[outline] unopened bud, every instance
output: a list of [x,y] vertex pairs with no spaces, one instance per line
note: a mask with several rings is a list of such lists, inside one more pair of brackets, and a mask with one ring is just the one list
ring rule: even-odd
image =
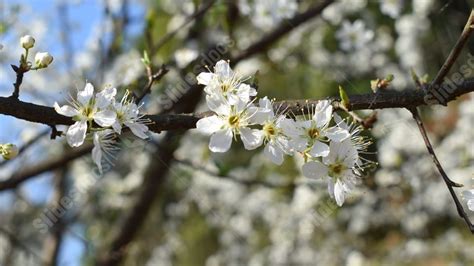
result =
[[20,42],[23,48],[25,49],[29,49],[33,47],[35,43],[35,39],[31,36],[30,35],[26,35],[20,38]]
[[0,153],[5,160],[9,160],[14,158],[18,155],[19,151],[18,147],[16,145],[12,144],[3,144],[5,145],[0,145]]
[[41,68],[45,68],[49,66],[52,62],[53,61],[53,57],[47,52],[40,52],[35,55],[35,63],[37,67]]

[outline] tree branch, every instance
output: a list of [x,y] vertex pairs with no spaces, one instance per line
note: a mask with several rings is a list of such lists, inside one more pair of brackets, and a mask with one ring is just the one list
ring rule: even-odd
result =
[[[357,110],[393,108],[412,108],[427,105],[425,101],[425,92],[421,90],[408,89],[403,91],[380,91],[376,93],[361,94],[349,96],[349,110],[353,111]],[[32,122],[40,123],[48,125],[70,125],[74,123],[73,119],[61,115],[55,112],[54,108],[21,101],[7,97],[0,97],[0,114],[9,115],[14,117]],[[149,125],[150,130],[157,132],[169,130],[187,129],[194,128],[197,121],[202,118],[213,114],[211,112],[194,114],[170,114],[148,115],[144,117],[150,119],[153,124]],[[289,111],[296,114],[301,113],[302,109],[309,105],[317,103],[321,99],[315,99],[311,100],[291,100],[276,102],[276,106],[281,105]],[[468,79],[453,91],[446,100],[451,101],[464,94],[474,91],[474,79]],[[332,100],[336,110],[340,105],[338,97],[326,98]]]
[[451,180],[446,173],[440,163],[428,138],[427,133],[422,121],[416,108],[410,109],[408,110],[412,113],[413,117],[417,124],[420,132],[422,136],[428,151],[432,157],[433,161],[442,177],[454,201],[459,215],[464,219],[470,230],[474,235],[474,227],[464,209],[460,201],[454,191],[454,187],[462,187],[462,185],[456,183]]

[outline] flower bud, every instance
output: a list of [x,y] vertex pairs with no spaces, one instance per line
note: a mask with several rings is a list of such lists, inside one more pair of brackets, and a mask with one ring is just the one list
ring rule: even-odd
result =
[[0,145],[0,153],[5,160],[9,160],[16,157],[18,155],[19,151],[18,147],[16,145],[12,144],[3,144],[5,145]]
[[35,39],[31,36],[30,35],[26,35],[20,38],[20,42],[23,48],[28,49],[32,48],[33,47],[35,43]]
[[35,55],[35,63],[37,67],[41,68],[45,68],[49,66],[52,62],[53,61],[53,57],[47,52],[40,52]]

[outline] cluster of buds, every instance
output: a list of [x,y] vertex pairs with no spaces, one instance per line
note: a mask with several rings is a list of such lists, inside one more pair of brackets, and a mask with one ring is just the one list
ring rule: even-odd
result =
[[2,159],[9,160],[14,158],[18,155],[19,151],[18,147],[16,145],[8,143],[9,144],[0,144],[0,155],[4,158]]
[[28,58],[29,50],[34,47],[35,43],[35,39],[31,36],[30,35],[26,35],[20,38],[20,42],[21,46],[25,49],[25,54],[22,54],[20,61],[20,65],[21,67],[25,72],[29,70],[36,70],[48,67],[52,62],[53,61],[53,57],[47,52],[40,52],[36,53],[34,60],[35,66],[33,67],[32,68],[31,63],[28,62]]

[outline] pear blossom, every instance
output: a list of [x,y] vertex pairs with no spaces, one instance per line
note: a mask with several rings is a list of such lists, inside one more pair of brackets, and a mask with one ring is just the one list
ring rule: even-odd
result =
[[310,112],[306,118],[295,120],[286,120],[282,126],[282,128],[285,134],[290,137],[290,145],[297,151],[304,153],[305,157],[307,155],[314,157],[328,156],[329,152],[329,146],[325,143],[329,140],[339,142],[349,137],[350,136],[348,131],[336,126],[330,128],[329,126],[332,116],[332,106],[330,102],[326,100],[319,102]]
[[203,133],[211,136],[209,145],[209,149],[213,152],[225,152],[230,149],[233,137],[239,135],[246,149],[251,150],[257,148],[262,144],[263,138],[258,129],[251,129],[251,118],[257,111],[257,107],[252,106],[252,104],[238,100],[235,105],[230,105],[229,103],[216,101],[216,102],[211,101],[207,103],[216,114],[199,120],[196,125],[198,130]]
[[242,78],[232,70],[228,62],[221,60],[216,63],[214,69],[214,73],[210,72],[202,72],[197,77],[198,84],[205,85],[204,91],[206,92],[208,98],[220,99],[224,98],[228,103],[232,105],[236,104],[239,100],[243,102],[249,102],[251,96],[255,96],[257,94],[256,90],[247,84],[242,83]]
[[322,162],[316,161],[311,161],[304,164],[302,168],[303,175],[309,178],[328,178],[328,190],[331,197],[335,199],[338,206],[342,206],[344,202],[347,193],[349,193],[354,185],[359,174],[355,169],[358,158],[357,149],[356,151],[349,138],[341,142],[330,142],[330,151],[328,156],[322,158]]
[[284,154],[292,155],[292,150],[289,144],[289,140],[281,128],[283,123],[290,119],[288,119],[282,114],[276,115],[274,112],[272,102],[266,97],[259,100],[259,111],[250,119],[254,122],[262,125],[262,128],[259,133],[262,137],[265,144],[264,152],[265,156],[271,160],[274,164],[280,165],[284,162]]
[[108,109],[109,106],[116,93],[116,88],[107,88],[94,96],[94,86],[88,82],[83,90],[78,91],[77,98],[70,101],[70,105],[59,106],[57,102],[54,103],[54,107],[57,113],[65,116],[72,117],[75,122],[73,125],[68,128],[66,135],[68,144],[73,147],[77,147],[82,145],[86,136],[88,127],[92,126],[92,121],[103,127],[107,127],[111,126],[115,123],[117,115],[114,111]]
[[399,17],[403,7],[403,0],[381,0],[380,3],[380,12],[391,17],[392,18],[397,18]]
[[463,198],[467,201],[467,205],[469,209],[469,210],[474,212],[474,189],[470,189],[470,190],[463,191]]
[[9,160],[14,158],[19,154],[19,150],[17,146],[13,144],[10,143],[6,144],[0,145],[0,154],[5,160]]
[[118,149],[116,146],[115,135],[114,131],[110,129],[106,129],[104,130],[96,131],[93,135],[93,141],[94,147],[92,150],[92,158],[98,169],[101,174],[103,170],[102,164],[103,160],[112,165],[110,158],[113,157],[113,152]]
[[25,49],[29,49],[33,47],[34,47],[35,41],[35,39],[30,35],[26,35],[20,38],[20,42],[21,46]]
[[120,134],[123,126],[127,126],[131,130],[133,134],[140,138],[145,139],[149,137],[146,134],[149,130],[146,124],[149,120],[143,119],[143,115],[139,115],[139,106],[129,99],[129,92],[127,91],[120,102],[116,102],[113,104],[116,115],[117,118],[112,126],[116,133]]
[[361,20],[357,20],[352,23],[348,21],[343,21],[342,28],[337,31],[336,36],[340,43],[341,48],[346,51],[358,50],[366,46],[368,42],[372,40],[374,36],[373,30],[366,29],[365,23]]

